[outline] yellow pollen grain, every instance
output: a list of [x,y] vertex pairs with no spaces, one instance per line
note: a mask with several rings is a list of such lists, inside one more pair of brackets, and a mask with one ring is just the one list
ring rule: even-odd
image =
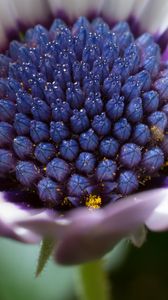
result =
[[85,205],[90,209],[99,209],[101,207],[102,201],[100,196],[94,195],[90,194],[92,195],[89,195],[86,199]]
[[168,161],[166,161],[163,166],[163,168],[166,167],[168,167]]
[[66,207],[70,207],[71,209],[72,205],[69,200],[68,197],[64,197],[63,201],[62,201],[61,205],[65,207],[66,205]]
[[142,179],[144,180],[139,180],[139,183],[144,186],[145,186],[146,183],[151,180],[151,176],[146,176],[146,177]]
[[152,136],[154,140],[154,141],[158,141],[158,142],[163,140],[164,136],[163,131],[159,128],[157,126],[153,126],[150,128]]

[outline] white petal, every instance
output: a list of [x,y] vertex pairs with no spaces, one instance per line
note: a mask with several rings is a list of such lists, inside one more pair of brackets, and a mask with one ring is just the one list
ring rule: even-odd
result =
[[161,203],[154,211],[150,217],[148,219],[146,223],[147,227],[151,230],[156,231],[161,231],[168,230],[168,197],[166,197]]
[[49,10],[48,3],[47,1],[39,0],[30,0],[26,1],[20,0],[13,0],[14,3],[16,8],[19,21],[20,21],[25,24],[27,23],[30,24],[36,22],[41,22],[46,20],[49,15]]
[[70,1],[64,0],[49,0],[50,5],[53,13],[54,15],[59,10],[64,10],[66,14],[70,17],[77,17],[82,15],[86,15],[89,12],[100,12],[102,7],[104,3],[104,0],[85,0],[81,1],[77,0],[68,0]]
[[168,1],[166,0],[161,0],[163,1],[157,0],[152,0],[147,1],[137,1],[135,8],[135,14],[137,18],[140,22],[142,29],[148,30],[149,31],[153,33],[162,32],[164,31],[168,24]]
[[103,7],[103,12],[104,14],[112,19],[117,20],[123,20],[127,18],[128,18],[131,13],[132,12],[135,0],[126,0],[128,1],[122,0],[106,0]]
[[17,15],[16,10],[14,4],[12,0],[5,0],[7,1],[0,0],[0,49],[3,49],[6,45],[8,41],[8,31],[12,30],[12,31],[16,29],[17,27]]
[[4,28],[9,29],[15,29],[13,28],[17,26],[17,14],[15,6],[13,0],[5,0],[7,1],[0,0],[0,23]]

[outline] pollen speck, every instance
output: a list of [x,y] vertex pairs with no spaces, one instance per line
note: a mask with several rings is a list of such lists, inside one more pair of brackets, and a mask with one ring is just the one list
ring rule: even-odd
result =
[[94,195],[90,194],[86,199],[85,205],[87,205],[85,206],[92,210],[95,209],[99,209],[101,207],[102,201],[100,196],[96,195]]
[[153,140],[157,142],[162,141],[164,137],[163,129],[162,131],[159,127],[155,126],[152,126],[151,128],[151,132]]

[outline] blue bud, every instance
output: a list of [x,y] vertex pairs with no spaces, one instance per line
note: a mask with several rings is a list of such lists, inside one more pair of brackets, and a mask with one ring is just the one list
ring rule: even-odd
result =
[[158,58],[160,61],[160,49],[159,45],[154,42],[153,42],[144,49],[143,48],[144,56],[146,59],[153,56],[154,56],[157,62]]
[[67,199],[73,206],[73,207],[77,207],[81,204],[81,200],[80,197],[74,197],[68,196]]
[[145,112],[151,113],[152,112],[156,111],[158,109],[159,103],[159,97],[157,92],[152,90],[150,91],[149,91],[143,94],[143,105]]
[[18,59],[18,55],[19,49],[22,45],[21,43],[15,40],[11,42],[10,41],[9,49],[9,53],[11,58],[15,61]]
[[112,33],[113,31],[116,35],[117,33],[117,36],[122,36],[124,33],[129,31],[130,29],[128,23],[124,21],[122,21],[118,22],[112,29]]
[[166,115],[168,118],[168,104],[165,104],[161,109]]
[[89,129],[89,130],[81,134],[79,138],[80,145],[83,150],[88,151],[92,151],[96,150],[97,147],[99,142],[98,136],[94,133],[93,129]]
[[111,33],[110,38],[110,40],[108,37],[107,41],[103,41],[102,48],[102,55],[103,59],[105,59],[108,63],[111,68],[113,63],[116,60],[119,54],[119,48],[116,37],[115,35]]
[[49,178],[46,177],[39,181],[38,185],[37,186],[40,199],[46,204],[50,207],[50,205],[52,206],[59,205],[62,199],[61,196],[60,192],[60,188],[58,184]]
[[46,47],[46,45],[49,41],[48,32],[44,27],[40,25],[36,25],[33,30],[32,32],[31,41],[31,45],[32,47],[36,47],[40,48],[41,52],[43,53],[45,51]]
[[8,57],[8,56],[1,54],[0,55],[0,77],[3,77],[4,78],[8,76],[9,64],[11,62],[11,58]]
[[90,26],[90,24],[86,17],[82,16],[80,16],[74,24],[72,28],[72,34],[74,35],[78,35],[81,31],[81,27],[86,28],[84,29],[89,30]]
[[15,133],[13,127],[13,126],[6,122],[0,122],[0,145],[1,147],[7,145],[11,145],[11,143],[14,137]]
[[53,144],[49,143],[45,142],[47,143],[40,143],[40,144],[36,146],[34,153],[35,158],[40,162],[43,164],[49,163],[47,162],[49,161],[55,156],[56,152],[55,146]]
[[110,30],[110,29],[107,23],[105,23],[103,19],[98,17],[99,18],[94,19],[92,23],[92,27],[96,33],[101,35],[102,36],[108,35],[108,34]]
[[159,71],[160,65],[160,59],[158,59],[154,56],[152,56],[147,58],[146,58],[143,63],[143,68],[149,72],[152,78],[155,78],[157,75]]
[[66,140],[62,141],[62,143],[60,145],[59,150],[61,155],[65,160],[72,161],[77,157],[79,150],[79,146],[77,141],[73,139],[69,139],[71,140]]
[[145,91],[149,89],[150,89],[151,84],[152,82],[151,83],[151,78],[150,74],[147,70],[143,70],[141,71],[135,75],[135,77],[140,87],[141,91]]
[[66,86],[66,82],[68,87],[68,84],[72,82],[73,79],[71,74],[71,70],[72,66],[75,61],[74,52],[70,50],[69,54],[68,52],[69,58],[69,62],[68,60],[66,64],[66,62],[63,64],[62,58],[60,62],[62,65],[62,73],[63,79],[65,83]]
[[160,169],[161,165],[162,167],[164,163],[164,155],[162,150],[158,147],[154,147],[149,150],[148,150],[144,153],[142,161],[142,165],[145,171],[149,173],[151,173],[155,172]]
[[114,94],[118,94],[118,95],[120,94],[121,86],[121,77],[117,75],[112,75],[105,79],[104,83],[103,84],[103,90],[106,95],[111,98],[113,95]]
[[128,140],[129,136],[130,138],[131,132],[131,127],[126,118],[121,118],[119,121],[114,124],[113,132],[115,137],[120,141],[124,142],[124,141]]
[[150,139],[150,131],[147,125],[143,124],[144,123],[140,123],[136,125],[134,129],[133,135],[132,137],[134,142],[141,146],[143,146],[148,143],[148,142]]
[[120,50],[120,51],[122,50],[126,50],[124,49],[128,47],[134,42],[134,38],[131,32],[129,31],[125,31],[121,36],[120,34],[118,38],[118,42]]
[[154,43],[154,41],[153,36],[149,33],[143,33],[143,34],[139,36],[136,40],[136,44],[139,45],[137,46],[144,50],[144,48],[146,49],[147,47]]
[[27,157],[31,157],[33,153],[33,145],[29,138],[28,138],[24,136],[17,136],[13,141],[13,148],[17,156],[21,159],[25,159]]
[[141,92],[141,91],[145,91],[149,89],[151,85],[151,80],[149,72],[148,72],[145,70],[144,70],[134,75],[129,77],[125,83],[122,87],[122,92],[126,98],[127,98],[130,100],[134,98],[139,96]]
[[30,129],[30,119],[25,115],[21,113],[17,113],[15,116],[14,121],[14,127],[18,135],[25,135],[29,133]]
[[66,91],[66,99],[72,109],[79,109],[83,106],[84,100],[84,95],[82,90],[81,89],[79,84],[78,83],[72,84],[74,83],[70,83],[67,85],[68,87]]
[[84,107],[85,107],[87,113],[90,117],[94,117],[96,115],[101,113],[103,109],[103,104],[102,99],[94,94],[90,94],[90,95],[85,101]]
[[73,111],[73,115],[70,119],[72,129],[74,133],[81,133],[86,130],[88,129],[89,125],[89,120],[86,113],[85,109],[81,109],[80,111],[76,110]]
[[92,123],[92,127],[98,135],[103,136],[109,134],[111,130],[111,123],[109,119],[107,118],[105,113],[101,113],[100,115],[96,115],[93,120]]
[[15,115],[15,113],[16,109],[15,106],[11,101],[0,99],[0,121],[12,121]]
[[155,126],[161,130],[165,130],[165,129],[167,125],[167,117],[165,113],[160,111],[157,111],[153,113],[148,117],[148,122],[150,126]]
[[168,77],[163,77],[165,78],[160,78],[155,81],[154,86],[154,87],[159,94],[159,95],[163,102],[164,99],[166,101],[168,97]]
[[[29,80],[29,84],[32,96],[34,97],[32,98],[39,98],[44,99],[44,91],[46,82],[43,78],[42,80],[39,76],[39,78],[35,80]],[[33,72],[31,71],[30,71],[31,73]],[[27,74],[26,77],[27,79]]]
[[32,139],[35,143],[38,143],[44,141],[48,141],[50,136],[49,135],[49,131],[48,126],[44,123],[40,121],[37,121],[33,120],[32,122],[31,120],[30,127],[30,135]]
[[0,98],[2,98],[6,97],[7,91],[6,93],[7,87],[7,83],[5,79],[0,79]]
[[52,106],[52,116],[54,121],[60,121],[67,122],[69,119],[72,113],[71,109],[68,103],[59,99],[58,98]]
[[140,94],[140,87],[137,81],[138,80],[135,80],[134,76],[130,76],[122,87],[122,92],[126,98],[131,99],[132,99],[139,96]]
[[143,116],[143,114],[142,99],[139,97],[135,98],[133,98],[129,103],[127,106],[126,111],[126,113],[128,120],[134,123],[140,122]]
[[29,114],[31,112],[31,108],[33,103],[33,99],[31,95],[27,93],[22,91],[21,89],[20,91],[18,91],[16,103],[17,104],[17,108],[18,112],[25,114]]
[[18,51],[18,62],[20,63],[24,63],[22,64],[27,63],[31,63],[30,57],[29,55],[30,51],[29,50],[26,46],[23,46],[19,48]]
[[9,69],[8,73],[11,78],[14,78],[18,80],[22,81],[22,76],[20,74],[20,65],[17,63],[12,63],[9,65]]
[[87,43],[84,49],[83,48],[83,53],[82,58],[83,62],[87,63],[91,66],[93,66],[94,61],[97,60],[100,55],[100,50],[97,46],[92,44],[88,42]]
[[83,89],[84,89],[87,96],[89,96],[91,92],[92,93],[99,93],[100,91],[100,78],[99,74],[96,75],[90,72],[89,75],[86,75],[83,81]]
[[97,179],[100,181],[107,180],[113,180],[115,178],[116,174],[117,167],[116,163],[112,160],[108,159],[103,159],[105,160],[100,161],[97,167],[96,172]]
[[107,102],[106,107],[106,111],[109,118],[113,121],[117,120],[118,119],[122,116],[124,109],[124,97],[120,97],[116,95],[112,99]]
[[136,166],[140,163],[141,159],[141,151],[140,147],[133,143],[126,143],[121,147],[120,156],[120,162],[125,166],[131,169],[132,168]]
[[55,143],[59,143],[65,139],[69,137],[70,133],[68,127],[62,122],[51,122],[50,125],[50,136]]
[[78,60],[81,60],[83,51],[84,48],[88,37],[89,29],[90,25],[87,19],[83,17],[80,17],[75,23],[73,26],[72,31],[73,36],[75,36],[75,40],[74,38],[75,44],[75,50],[77,57]]
[[[86,80],[84,79],[87,78],[88,78],[90,73],[90,68],[89,64],[83,62],[81,63],[82,71],[82,81]],[[95,77],[94,78],[95,74],[92,73],[93,77],[94,79]],[[88,83],[88,80],[87,81]]]
[[117,153],[119,147],[119,143],[112,137],[107,137],[109,138],[105,138],[101,141],[99,150],[100,150],[101,155],[107,157],[107,158],[111,158],[115,156]]
[[112,73],[113,73],[119,76],[119,75],[121,76],[121,80],[124,81],[129,77],[130,73],[131,66],[130,65],[130,61],[128,59],[119,57],[119,58],[115,60],[112,68]]
[[82,63],[78,61],[75,61],[72,66],[73,76],[75,82],[78,81],[80,82],[82,79],[83,78],[82,73]]
[[85,177],[78,174],[73,174],[70,178],[68,182],[68,194],[72,196],[81,196],[87,194],[87,190],[88,190],[90,186],[90,182],[88,178]]
[[27,161],[19,161],[16,166],[16,177],[19,182],[23,185],[28,187],[36,183],[40,175],[39,171],[35,164],[31,162]]
[[47,58],[45,60],[41,62],[41,64],[39,68],[40,68],[40,72],[45,75],[45,76],[47,80],[47,81],[51,82],[54,81],[54,67],[52,65],[51,59]]
[[75,164],[77,169],[80,171],[85,173],[88,174],[92,173],[94,170],[96,162],[95,156],[91,153],[87,152],[81,152],[78,158],[77,159]]
[[15,160],[13,154],[13,153],[8,150],[2,149],[0,149],[0,174],[8,173],[14,170],[15,164]]
[[126,195],[131,193],[138,189],[138,179],[136,174],[132,171],[124,171],[120,173],[118,181],[118,188],[119,190],[122,195]]
[[113,192],[108,195],[109,202],[113,203],[117,201],[123,197],[121,196],[123,195],[119,194]]
[[31,111],[35,120],[43,121],[46,122],[44,121],[49,121],[51,115],[51,111],[49,106],[42,100],[38,98],[34,98],[33,105]]
[[124,53],[124,57],[126,61],[127,65],[128,63],[128,68],[130,73],[134,73],[138,71],[140,62],[140,52],[136,44],[135,43],[131,43],[125,50]]
[[67,177],[70,173],[70,169],[68,164],[63,160],[59,158],[55,158],[47,164],[47,168],[46,171],[47,175],[51,177],[60,182],[66,179]]
[[108,77],[110,71],[109,70],[109,66],[108,62],[104,59],[103,60],[100,56],[98,59],[94,61],[92,71],[94,75],[99,74],[100,78],[100,80],[102,83],[105,79],[106,78]]
[[[63,64],[63,66],[66,65],[68,66],[68,70],[65,71],[70,71],[70,67],[72,66],[75,61],[75,54],[73,50],[71,49],[63,49],[63,50],[59,52],[58,57],[58,63]],[[65,82],[66,80],[65,76],[64,71],[64,67],[62,70],[62,75],[64,79]],[[68,76],[69,78],[70,80],[70,72]]]
[[104,193],[109,196],[109,194],[114,194],[114,190],[117,188],[117,182],[113,181],[103,181],[102,183],[103,193]]
[[56,39],[58,35],[62,32],[65,32],[67,29],[68,31],[68,29],[65,24],[61,19],[57,18],[53,21],[53,22],[50,28],[49,33],[50,37],[54,40]]

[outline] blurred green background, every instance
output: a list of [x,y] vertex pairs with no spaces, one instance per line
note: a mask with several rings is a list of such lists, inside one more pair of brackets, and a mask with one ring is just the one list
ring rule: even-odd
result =
[[[138,250],[126,242],[123,242],[116,248],[114,253],[109,255],[106,264],[111,284],[111,288],[113,295],[113,299],[118,300],[168,300],[168,233],[155,234],[149,233],[147,242]],[[40,278],[35,279],[34,274],[39,250],[39,246],[34,246],[24,245],[4,239],[0,239],[0,300],[75,300],[73,281],[76,269],[72,267],[61,267],[50,261]]]

